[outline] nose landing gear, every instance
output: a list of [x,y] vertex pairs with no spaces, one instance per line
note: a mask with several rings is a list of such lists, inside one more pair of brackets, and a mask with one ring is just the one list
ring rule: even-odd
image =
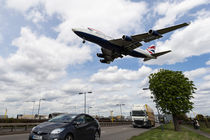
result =
[[84,44],[86,41],[84,38],[82,42]]

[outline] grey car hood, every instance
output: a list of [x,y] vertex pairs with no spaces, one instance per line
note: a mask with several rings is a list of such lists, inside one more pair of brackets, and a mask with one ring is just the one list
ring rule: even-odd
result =
[[64,127],[70,123],[65,123],[51,122],[45,122],[43,123],[42,123],[38,125],[34,128],[33,132],[42,134],[43,133],[49,133],[53,130],[57,128],[61,128]]

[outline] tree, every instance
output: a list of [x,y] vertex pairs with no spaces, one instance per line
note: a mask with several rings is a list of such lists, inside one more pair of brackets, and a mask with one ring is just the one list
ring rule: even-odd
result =
[[177,132],[179,127],[178,122],[178,116],[181,114],[189,112],[193,107],[193,102],[190,101],[193,97],[194,90],[196,89],[193,83],[193,81],[191,81],[186,77],[182,73],[181,71],[174,71],[161,69],[160,71],[156,73],[150,74],[149,79],[149,88],[154,97],[153,100],[160,108],[162,112],[168,114],[172,114],[173,118],[175,132],[176,130]]

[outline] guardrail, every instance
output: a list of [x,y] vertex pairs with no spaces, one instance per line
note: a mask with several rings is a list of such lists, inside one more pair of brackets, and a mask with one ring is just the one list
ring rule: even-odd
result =
[[[16,134],[25,133],[30,132],[32,127],[36,126],[37,125],[41,123],[0,123],[0,135]],[[132,123],[130,122],[99,122],[101,127],[109,127],[123,125],[129,125]]]
[[125,125],[129,125],[133,122],[99,122],[101,127],[109,127],[114,126]]
[[4,135],[13,134],[21,133],[30,132],[30,131],[32,127],[37,125],[41,123],[0,123],[0,135]]

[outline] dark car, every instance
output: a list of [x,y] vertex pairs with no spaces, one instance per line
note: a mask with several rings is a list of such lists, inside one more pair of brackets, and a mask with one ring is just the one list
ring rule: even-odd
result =
[[101,129],[99,124],[97,120],[90,116],[86,114],[65,114],[58,116],[46,122],[40,124],[33,128],[29,136],[29,140],[98,140],[100,139]]

